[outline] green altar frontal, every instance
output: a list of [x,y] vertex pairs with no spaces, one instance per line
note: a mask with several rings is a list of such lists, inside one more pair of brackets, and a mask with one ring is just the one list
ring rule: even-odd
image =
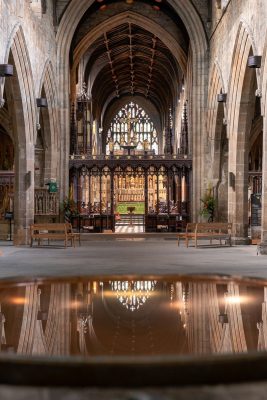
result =
[[116,212],[122,214],[129,214],[128,207],[135,207],[135,209],[133,212],[133,214],[145,214],[145,203],[143,202],[121,202],[117,204],[116,208]]

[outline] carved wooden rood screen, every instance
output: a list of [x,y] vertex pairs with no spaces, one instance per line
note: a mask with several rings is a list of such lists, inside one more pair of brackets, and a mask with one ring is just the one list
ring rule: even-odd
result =
[[127,206],[134,205],[136,209],[135,213],[144,215],[146,232],[154,232],[165,226],[166,231],[178,231],[184,223],[190,219],[190,196],[191,160],[182,156],[169,156],[149,156],[140,158],[140,156],[72,156],[70,162],[70,192],[72,197],[77,203],[80,216],[75,218],[74,222],[78,220],[80,227],[88,226],[92,231],[101,232],[105,229],[115,230],[115,216],[123,212],[123,204],[127,214]]
[[[158,153],[163,147],[163,138],[158,135],[160,127],[156,120],[155,125],[144,110],[137,104],[133,102],[124,105],[111,121],[104,124],[102,135],[102,154],[97,156],[97,145],[96,131],[92,118],[92,103],[84,85],[83,92],[78,97],[76,113],[74,103],[72,108],[71,135],[70,176],[70,197],[77,205],[79,215],[72,218],[72,222],[85,231],[96,232],[101,232],[105,229],[115,231],[116,220],[123,216],[124,222],[129,213],[135,214],[135,219],[142,218],[145,232],[153,232],[161,230],[173,232],[183,228],[184,224],[190,219],[190,196],[192,161],[187,154],[187,129],[180,136],[180,154],[172,155],[172,131],[171,122],[165,129],[165,142],[170,144],[165,147],[163,156]],[[132,214],[130,220],[132,222]]]

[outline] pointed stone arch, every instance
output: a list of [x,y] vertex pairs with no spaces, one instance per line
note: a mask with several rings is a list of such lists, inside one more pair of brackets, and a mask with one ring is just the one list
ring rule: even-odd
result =
[[208,177],[209,183],[212,183],[217,201],[217,208],[216,217],[219,220],[227,220],[228,216],[228,153],[228,145],[225,122],[226,108],[225,103],[219,103],[217,97],[220,92],[225,93],[225,88],[220,67],[217,61],[213,66],[210,78],[208,98],[207,119],[208,144],[207,149],[208,149],[207,164],[210,163],[210,176]]
[[237,243],[246,243],[248,235],[248,142],[252,116],[251,111],[252,103],[255,98],[255,90],[253,91],[253,82],[257,81],[255,70],[247,67],[248,56],[253,54],[253,40],[247,27],[243,22],[241,22],[237,34],[233,54],[228,94],[229,93],[227,104],[228,114],[229,160],[229,172],[234,178],[234,182],[229,189],[228,205],[229,215],[229,219],[233,224],[234,235]]
[[126,22],[130,24],[134,24],[150,32],[159,37],[162,42],[167,46],[174,56],[178,62],[183,72],[185,74],[187,57],[184,51],[173,36],[153,21],[146,17],[140,14],[129,11],[118,14],[110,18],[91,30],[78,44],[74,51],[74,59],[73,66],[72,70],[76,70],[77,65],[81,59],[82,56],[88,47],[104,33],[102,32],[107,32],[117,26],[121,24]]
[[46,98],[48,107],[40,110],[42,114],[43,119],[45,122],[44,130],[45,152],[46,153],[45,160],[45,182],[51,178],[57,179],[58,172],[59,148],[59,123],[58,119],[57,96],[57,89],[55,76],[53,68],[50,60],[47,60],[45,64],[40,82],[38,97],[42,97],[44,95]]
[[13,78],[6,79],[7,98],[9,106],[12,111],[12,119],[14,136],[15,158],[15,183],[14,206],[14,244],[24,244],[28,242],[29,224],[33,222],[34,216],[34,184],[33,180],[34,170],[34,140],[36,129],[36,104],[35,100],[33,78],[29,56],[24,34],[21,26],[16,26],[16,30],[13,30],[6,56],[6,60],[14,66],[14,74]]
[[[191,104],[192,114],[192,122],[191,126],[193,159],[195,163],[193,170],[193,198],[191,203],[193,218],[198,219],[199,200],[203,191],[204,161],[204,148],[205,126],[204,121],[205,95],[207,91],[207,81],[208,49],[206,33],[201,20],[194,6],[190,0],[169,0],[170,4],[180,17],[187,28],[191,44],[192,52],[192,92],[193,94]],[[78,24],[80,20],[92,3],[92,0],[80,0],[77,4],[76,0],[72,0],[69,4],[63,16],[58,29],[57,36],[57,64],[59,80],[59,100],[61,129],[65,135],[64,143],[61,147],[62,154],[61,173],[63,192],[67,193],[68,189],[68,178],[67,174],[69,157],[68,158],[69,147],[70,129],[69,125],[70,117],[70,110],[68,93],[69,83],[69,53],[72,39]]]
[[214,163],[216,163],[216,155],[218,155],[218,149],[215,148],[221,138],[220,125],[225,114],[225,107],[223,107],[222,103],[218,103],[217,99],[217,95],[221,92],[225,93],[225,87],[222,78],[221,70],[217,62],[213,66],[209,84],[208,102],[207,115],[207,123],[208,141],[211,154],[212,161],[212,167],[213,175],[210,179],[218,179],[219,174],[218,165],[215,166]]
[[[153,121],[156,130],[159,136],[162,131],[162,125],[161,116],[156,108],[153,103],[150,102],[146,99],[141,96],[136,96],[134,101],[146,111]],[[103,131],[106,132],[109,127],[112,120],[114,116],[125,104],[129,103],[133,99],[129,96],[123,96],[116,100],[106,111],[103,117],[104,124],[103,125]],[[162,147],[162,142],[161,145]]]
[[262,93],[261,110],[263,118],[263,157],[262,180],[263,184],[262,185],[262,219],[261,250],[261,254],[267,254],[267,29],[265,35],[265,42],[262,60],[261,77],[262,87]]

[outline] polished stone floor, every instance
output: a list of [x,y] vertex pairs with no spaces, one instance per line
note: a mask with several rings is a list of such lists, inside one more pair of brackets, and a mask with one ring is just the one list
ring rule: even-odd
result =
[[202,246],[196,249],[192,247],[186,248],[183,244],[177,247],[177,241],[170,237],[159,236],[146,238],[139,237],[133,238],[121,237],[104,240],[93,238],[89,241],[82,241],[81,246],[65,249],[55,244],[45,247],[15,247],[7,242],[0,242],[0,277],[33,276],[60,276],[64,275],[71,276],[79,275],[142,274],[225,274],[267,278],[267,256],[257,255],[257,246],[216,247]]
[[267,383],[258,383],[237,385],[239,384],[231,385],[203,386],[176,388],[166,388],[162,389],[154,388],[149,388],[145,390],[140,389],[138,390],[127,389],[123,390],[119,389],[103,390],[95,389],[84,389],[80,388],[76,389],[60,388],[61,389],[49,388],[29,388],[25,387],[19,388],[11,388],[7,386],[3,386],[0,390],[1,400],[62,400],[196,400],[266,400],[267,387]]
[[[121,237],[104,240],[92,237],[90,241],[83,241],[80,247],[65,249],[55,245],[48,247],[15,247],[7,242],[0,242],[0,278],[15,277],[53,276],[108,275],[136,274],[141,275],[150,274],[154,275],[161,274],[225,274],[229,275],[267,278],[267,256],[257,255],[257,246],[215,247],[185,248],[183,243],[179,248],[177,242],[170,237],[156,236],[146,238],[131,238]],[[266,399],[267,382],[258,383],[174,388],[167,388],[159,389],[153,388],[101,390],[97,389],[39,388],[20,388],[4,386],[0,386],[0,398],[4,400],[16,399],[21,400],[43,399],[48,400],[61,399],[74,400],[90,398],[92,400],[113,400],[117,399],[138,400],[211,399],[219,400],[230,399],[253,399],[257,400]]]

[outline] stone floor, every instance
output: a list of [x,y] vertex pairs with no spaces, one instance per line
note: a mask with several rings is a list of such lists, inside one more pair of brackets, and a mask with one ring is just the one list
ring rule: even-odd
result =
[[7,386],[0,387],[0,392],[1,400],[81,400],[179,400],[243,400],[247,399],[252,400],[266,400],[267,387],[267,383],[255,383],[253,384],[231,385],[203,386],[176,388],[165,388],[163,389],[149,388],[145,390],[119,389],[106,390],[92,389],[74,389],[62,388],[58,389],[52,388],[29,388],[25,387],[19,388],[11,388]]
[[177,242],[170,237],[159,236],[146,238],[139,237],[133,238],[120,236],[115,240],[98,240],[98,238],[82,242],[80,247],[66,249],[57,245],[51,245],[47,247],[15,247],[6,242],[0,242],[0,278],[22,276],[52,276],[61,275],[73,276],[77,275],[140,274],[204,274],[208,273],[236,275],[267,278],[267,256],[257,255],[257,246],[217,247],[202,246],[196,249],[192,247],[186,248],[183,244],[178,247]]
[[[81,247],[65,249],[56,245],[41,248],[13,247],[12,243],[0,242],[0,278],[36,276],[59,276],[125,274],[226,274],[232,275],[267,278],[267,256],[257,255],[257,246],[215,247],[204,246],[197,249],[193,247],[185,248],[183,244],[177,248],[177,243],[171,236],[138,237],[134,238],[120,237],[114,238],[114,235],[111,240],[102,240],[92,237],[90,241],[82,241]],[[85,399],[96,400],[170,400],[213,399],[217,400],[232,399],[251,399],[259,400],[267,398],[267,382],[259,383],[175,388],[152,389],[118,389],[102,390],[98,389],[38,388],[20,388],[4,386],[0,386],[0,400],[9,400],[13,399],[24,400],[42,399],[49,400],[81,400]]]

